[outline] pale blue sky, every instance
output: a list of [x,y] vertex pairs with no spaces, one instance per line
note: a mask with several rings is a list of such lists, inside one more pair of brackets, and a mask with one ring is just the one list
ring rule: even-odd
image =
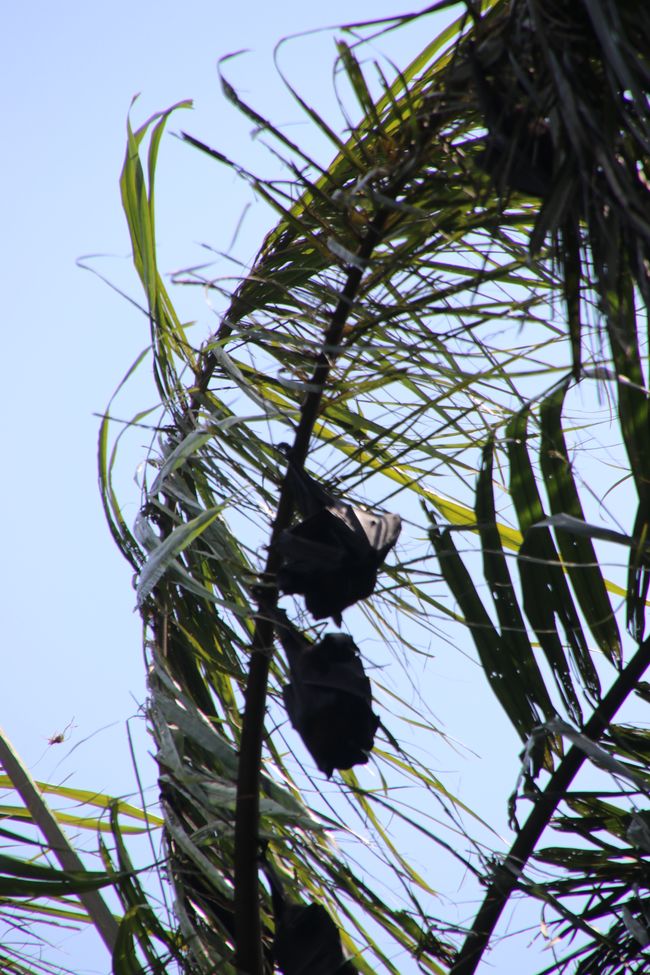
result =
[[[227,67],[228,77],[255,106],[327,159],[330,151],[314,136],[276,74],[272,56],[275,42],[286,35],[332,23],[399,12],[396,0],[333,0],[324,7],[303,2],[169,2],[13,3],[4,14],[0,50],[5,79],[2,92],[5,147],[0,159],[4,336],[2,435],[4,474],[0,482],[4,551],[2,602],[4,637],[0,722],[36,777],[117,794],[135,789],[124,723],[144,700],[144,673],[131,573],[106,530],[97,487],[96,460],[97,418],[126,369],[148,341],[147,323],[135,309],[75,262],[85,254],[104,254],[92,265],[139,301],[141,296],[128,259],[129,243],[117,187],[125,146],[125,120],[133,95],[142,93],[132,113],[135,123],[183,98],[194,98],[195,109],[172,121],[171,132],[183,127],[246,165],[269,172],[270,157],[221,94],[215,64],[224,54],[245,48],[252,51]],[[206,259],[201,242],[226,250],[252,193],[224,168],[170,137],[162,143],[158,186],[159,265],[164,274]],[[478,802],[490,782],[504,822],[503,802],[517,775],[517,741],[483,685],[471,743],[482,742],[487,722],[496,735],[489,751],[506,751],[507,763],[487,761],[472,782],[461,771],[461,758],[435,749],[465,800]],[[332,92],[333,41],[329,33],[284,46],[279,56],[293,83],[340,128]],[[469,716],[454,711],[480,673],[461,663],[455,672],[440,658],[431,665],[432,696],[438,681],[447,680],[441,699],[430,702],[453,736]],[[101,950],[86,937],[62,935],[63,953],[55,958],[77,972],[107,970]],[[250,260],[275,218],[261,203],[248,210],[235,252]],[[420,28],[380,42],[401,67],[427,42]],[[155,777],[140,719],[131,722],[145,783],[152,786]],[[207,307],[194,295],[179,298],[185,315],[203,315],[199,335],[205,338],[213,324]],[[133,395],[133,409],[148,404],[145,376]],[[46,741],[73,721],[68,742],[55,747]],[[122,488],[134,498],[127,517],[136,516],[137,490],[125,476]],[[146,435],[132,457],[132,472],[145,454]]]
[[[1,722],[29,764],[40,756],[43,742],[75,716],[77,739],[131,713],[144,685],[130,571],[106,531],[97,490],[96,461],[97,413],[102,411],[121,377],[148,339],[147,323],[128,303],[75,263],[82,255],[103,254],[92,265],[139,301],[142,297],[130,264],[128,236],[119,198],[118,180],[124,154],[126,117],[133,95],[141,93],[132,115],[135,123],[183,98],[194,98],[195,110],[176,117],[170,131],[184,127],[248,164],[269,164],[269,155],[251,139],[251,124],[239,118],[220,93],[216,67],[218,58],[236,49],[251,48],[229,74],[261,110],[307,134],[309,128],[283,90],[273,68],[273,46],[284,34],[321,25],[323,13],[313,5],[291,2],[281,4],[188,2],[181,10],[170,2],[118,3],[15,4],[4,18],[0,52],[7,82],[3,85],[5,149],[0,158],[2,187],[4,333],[3,436],[6,475],[2,480],[5,552],[4,618],[7,647]],[[164,141],[158,177],[159,263],[165,273],[206,258],[201,242],[226,249],[252,193],[228,171],[171,137]],[[301,54],[288,59],[293,76],[315,99],[320,90],[331,108],[332,39],[319,36],[320,64]],[[241,256],[251,258],[274,217],[261,205],[247,212],[240,240]],[[330,21],[394,10],[392,2],[346,3],[337,0],[326,7]],[[89,769],[98,772],[91,747],[85,750]],[[133,397],[137,407],[147,403],[145,392]],[[77,751],[74,767],[82,768],[83,756]],[[405,59],[418,48],[405,46]]]

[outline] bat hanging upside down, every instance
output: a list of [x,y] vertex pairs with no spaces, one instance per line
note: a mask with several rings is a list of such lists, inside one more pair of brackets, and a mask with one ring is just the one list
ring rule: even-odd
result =
[[270,885],[275,921],[275,935],[273,945],[274,959],[282,975],[358,975],[356,967],[343,954],[339,929],[325,908],[319,903],[299,904],[288,900],[278,876],[264,857],[261,864]]
[[275,628],[288,660],[291,680],[283,689],[283,699],[292,726],[298,731],[319,769],[330,777],[334,769],[348,769],[355,765],[367,763],[379,721],[372,709],[372,691],[356,646],[350,636],[342,633],[327,633],[319,643],[312,644],[290,624],[284,615],[277,611]]
[[315,619],[330,617],[340,626],[342,610],[371,595],[376,585],[378,571],[390,549],[395,545],[401,529],[401,518],[396,514],[365,511],[331,495],[302,469],[289,460],[288,477],[297,507],[303,519],[293,527],[282,532],[276,544],[283,560],[276,579],[279,588],[283,593],[304,595],[307,608]]

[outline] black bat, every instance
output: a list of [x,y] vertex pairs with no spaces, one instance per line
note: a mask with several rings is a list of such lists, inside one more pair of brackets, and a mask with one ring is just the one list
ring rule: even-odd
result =
[[351,962],[345,959],[343,952],[338,928],[325,908],[317,903],[297,904],[288,901],[278,878],[267,861],[263,860],[262,865],[270,885],[275,919],[275,934],[273,944],[273,957],[280,971],[285,975],[358,975],[357,970]]
[[276,629],[289,663],[291,681],[283,689],[283,699],[292,726],[297,730],[319,769],[330,778],[334,769],[346,769],[368,762],[379,720],[372,710],[372,691],[356,646],[349,635],[329,632],[319,643],[311,644],[278,611]]
[[475,51],[470,47],[469,55],[480,107],[483,113],[488,132],[484,150],[479,157],[479,163],[492,177],[500,192],[507,186],[514,190],[544,199],[550,193],[554,168],[555,150],[549,126],[544,119],[535,116],[519,103],[506,104],[494,83],[490,81]]
[[316,620],[330,616],[340,626],[342,610],[371,595],[376,585],[378,571],[386,556],[397,540],[401,527],[401,518],[395,514],[381,514],[363,510],[332,496],[316,481],[289,460],[288,476],[297,506],[303,518],[296,526],[282,532],[276,544],[283,560],[277,575],[277,586],[283,593],[304,595],[307,608]]

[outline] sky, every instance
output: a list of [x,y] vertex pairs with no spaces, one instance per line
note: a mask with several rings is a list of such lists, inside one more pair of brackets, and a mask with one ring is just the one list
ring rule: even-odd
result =
[[[257,151],[249,122],[243,122],[220,94],[216,60],[234,50],[251,49],[238,76],[264,111],[278,107],[291,124],[304,125],[282,92],[273,67],[273,44],[285,34],[321,25],[320,16],[306,4],[287,2],[277,11],[259,2],[230,5],[189,2],[180,17],[176,3],[118,3],[38,3],[11,9],[0,44],[7,77],[3,109],[8,147],[0,159],[3,184],[5,353],[3,442],[7,475],[2,481],[6,561],[4,613],[6,644],[2,724],[30,767],[41,758],[47,739],[74,720],[77,740],[136,711],[144,693],[140,633],[129,567],[116,549],[104,523],[97,486],[96,454],[99,419],[117,384],[148,340],[147,323],[137,309],[78,263],[89,265],[139,302],[142,297],[130,263],[128,234],[120,203],[118,181],[124,154],[127,112],[135,95],[134,124],[184,98],[194,98],[196,108],[182,120],[187,129],[251,164]],[[226,250],[252,195],[233,175],[171,136],[164,143],[159,172],[159,263],[166,273],[206,258],[202,243]],[[274,216],[258,208],[240,234],[247,259],[251,260]],[[355,4],[332,2],[327,9],[333,22],[350,14]],[[327,39],[322,86],[329,91],[333,45]],[[391,4],[357,4],[359,16],[391,10]],[[299,79],[311,62],[297,59],[290,66]],[[106,732],[119,749],[120,730]],[[138,407],[147,402],[146,393],[133,396]]]
[[[327,160],[330,154],[323,139],[313,135],[278,74],[273,47],[283,37],[335,23],[406,11],[394,0],[331,0],[325,7],[287,0],[279,4],[190,0],[181,6],[162,0],[36,3],[8,6],[0,46],[6,81],[2,93],[6,150],[0,155],[3,238],[4,358],[2,428],[4,472],[0,487],[5,557],[2,605],[4,644],[0,724],[36,778],[130,797],[135,789],[129,733],[149,799],[155,795],[155,770],[141,712],[145,696],[141,633],[130,569],[114,545],[104,521],[97,484],[96,454],[99,419],[117,384],[148,340],[147,320],[130,302],[81,265],[92,268],[136,301],[142,300],[129,257],[129,240],[118,191],[129,108],[135,125],[182,99],[194,99],[194,109],[173,120],[169,133],[184,128],[249,167],[268,173],[273,163],[248,121],[240,118],[221,93],[216,62],[231,52],[248,51],[223,65],[226,75],[246,99]],[[231,172],[170,136],[162,142],[157,186],[159,265],[165,274],[206,261],[206,246],[227,251],[235,238],[241,260],[250,261],[275,218]],[[493,789],[495,825],[505,827],[505,799],[516,778],[518,742],[494,702],[483,692],[465,743],[479,755],[468,764],[456,753],[435,756],[450,783],[471,804]],[[281,45],[277,63],[304,95],[341,128],[332,91],[333,34],[326,31]],[[440,658],[430,666],[432,707],[450,735],[458,733],[460,708],[481,677],[469,660],[450,667]],[[52,957],[77,973],[109,971],[104,952],[92,936],[63,931]],[[145,435],[122,465],[126,518],[136,516],[138,491],[133,477],[149,443]],[[424,44],[421,27],[381,41],[381,48],[403,67]],[[178,297],[182,312],[196,318],[203,338],[214,328],[214,313],[194,295]],[[145,376],[132,394],[133,411],[154,401]],[[51,746],[47,740],[66,729],[66,741]],[[482,747],[487,723],[492,731],[489,745]]]

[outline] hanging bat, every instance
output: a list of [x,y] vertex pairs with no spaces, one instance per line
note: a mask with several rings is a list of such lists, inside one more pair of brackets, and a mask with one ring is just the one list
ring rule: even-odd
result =
[[304,518],[296,526],[282,532],[276,544],[283,560],[276,579],[278,586],[283,593],[304,595],[307,608],[315,619],[330,617],[340,626],[342,610],[371,595],[376,585],[378,571],[386,556],[397,540],[401,527],[401,518],[395,514],[382,514],[366,511],[332,496],[315,480],[290,460],[287,474],[298,510]]
[[275,920],[275,934],[273,944],[273,958],[283,975],[358,975],[357,968],[344,956],[338,928],[325,908],[317,903],[299,904],[288,902],[278,876],[267,861],[263,858],[262,865],[270,886]]
[[512,103],[507,103],[487,75],[474,49],[470,47],[469,56],[479,103],[488,131],[485,147],[479,158],[479,165],[491,175],[498,189],[502,191],[506,187],[533,196],[545,198],[551,191],[555,153],[553,141],[548,123],[525,108],[513,98]]
[[349,635],[329,632],[319,643],[310,644],[305,637],[291,626],[284,615],[277,612],[276,630],[288,659],[291,681],[283,689],[283,699],[292,726],[297,730],[319,769],[329,778],[334,769],[346,769],[368,762],[379,720],[372,710],[372,691],[356,646]]

